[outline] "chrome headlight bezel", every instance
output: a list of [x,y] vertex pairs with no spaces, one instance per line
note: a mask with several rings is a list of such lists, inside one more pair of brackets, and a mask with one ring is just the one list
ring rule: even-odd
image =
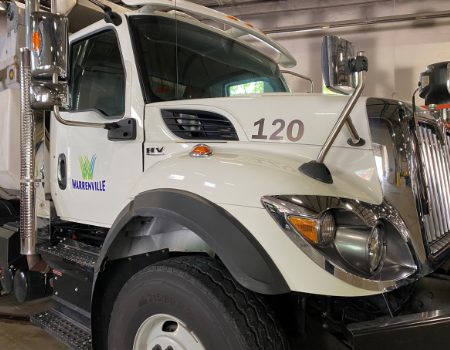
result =
[[[263,196],[261,202],[279,226],[297,247],[321,267],[338,278],[348,283],[364,289],[376,291],[386,291],[395,289],[414,280],[417,269],[413,247],[405,234],[406,227],[395,208],[385,201],[378,205],[371,204],[349,199],[325,196],[314,196],[289,195],[285,196]],[[374,269],[370,269],[368,251],[358,257],[364,266],[358,269],[343,258],[336,245],[337,238],[343,229],[352,230],[359,235],[365,229],[365,244],[368,244],[368,238],[376,226],[385,224],[386,228],[382,240],[382,255],[380,264]],[[329,245],[325,245],[313,242],[307,239],[290,225],[289,217],[293,216],[318,220],[326,211],[335,214],[337,227],[334,242]],[[388,257],[388,245],[391,252]]]

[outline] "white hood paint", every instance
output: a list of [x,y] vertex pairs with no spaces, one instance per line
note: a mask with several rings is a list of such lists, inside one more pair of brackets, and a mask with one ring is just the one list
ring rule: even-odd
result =
[[[256,207],[261,207],[260,198],[264,195],[276,194],[329,195],[356,199],[371,203],[382,203],[382,193],[376,170],[368,126],[366,108],[366,99],[361,99],[355,107],[352,115],[355,126],[366,143],[363,147],[351,147],[346,142],[350,136],[344,125],[325,161],[334,178],[334,184],[325,184],[307,177],[297,169],[300,165],[315,158],[345,105],[349,97],[303,94],[267,94],[203,100],[207,105],[195,100],[151,104],[146,107],[146,147],[165,147],[165,157],[145,157],[145,171],[142,178],[152,177],[151,181],[140,181],[131,194],[135,195],[150,188],[176,188],[194,192],[219,204],[232,204]],[[190,149],[198,142],[188,143],[172,134],[162,119],[160,109],[172,109],[203,110],[221,114],[231,120],[237,131],[240,141],[232,141],[225,143],[204,142],[214,148],[215,154],[208,158],[192,158],[188,156]],[[253,123],[265,117],[265,134],[269,136],[278,129],[279,125],[271,125],[277,119],[285,119],[286,128],[278,135],[284,135],[284,141],[256,140],[251,137],[258,133],[258,127]],[[293,120],[301,120],[304,125],[304,135],[298,142],[291,142],[286,138],[287,126]]]

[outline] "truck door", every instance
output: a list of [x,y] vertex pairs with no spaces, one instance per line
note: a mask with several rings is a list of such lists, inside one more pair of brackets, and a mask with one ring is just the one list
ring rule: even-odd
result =
[[[52,192],[58,215],[63,219],[103,226],[110,226],[128,201],[131,188],[142,173],[142,148],[143,134],[142,129],[137,131],[137,137],[133,140],[112,141],[108,139],[108,130],[88,127],[63,126],[52,117],[52,173],[59,176],[52,181]],[[69,81],[71,100],[70,111],[61,113],[63,119],[99,123],[118,121],[131,116],[130,97],[131,92],[132,58],[124,59],[116,31],[110,27],[72,41],[70,48],[70,66]],[[142,128],[140,120],[136,120],[136,128]],[[141,118],[134,112],[135,119]],[[127,55],[133,54],[127,49]],[[130,45],[124,37],[125,44]]]

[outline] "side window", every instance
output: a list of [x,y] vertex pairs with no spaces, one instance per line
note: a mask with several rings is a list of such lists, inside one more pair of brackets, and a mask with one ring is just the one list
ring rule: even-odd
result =
[[125,73],[117,38],[115,31],[106,31],[76,43],[72,46],[71,55],[71,71],[70,75],[71,95],[71,102],[72,110],[81,110],[94,109],[98,110],[107,116],[122,116],[125,111]]

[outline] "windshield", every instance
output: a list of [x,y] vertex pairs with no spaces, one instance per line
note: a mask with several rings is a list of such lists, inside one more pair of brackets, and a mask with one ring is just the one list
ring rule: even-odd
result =
[[288,91],[277,64],[266,56],[238,41],[210,30],[181,21],[166,17],[145,15],[130,17],[135,51],[141,75],[141,81],[144,87],[147,103],[153,102],[184,99],[226,97],[238,94],[255,93],[284,92]]

